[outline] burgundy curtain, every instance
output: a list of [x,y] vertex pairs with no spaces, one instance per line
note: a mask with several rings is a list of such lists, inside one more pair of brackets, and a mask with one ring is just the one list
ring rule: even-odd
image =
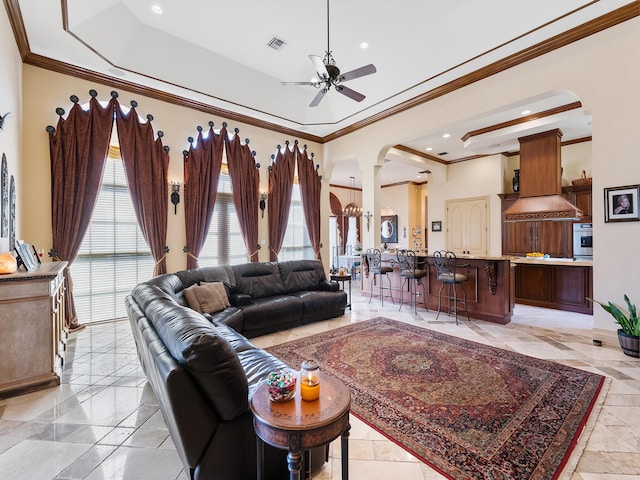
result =
[[303,210],[308,233],[314,253],[315,259],[321,259],[320,218],[321,182],[321,178],[314,166],[313,159],[308,157],[306,148],[301,153],[297,146],[293,149],[297,152],[297,167],[301,196]]
[[150,248],[155,261],[154,275],[166,274],[166,253],[168,249],[166,245],[167,227],[168,199],[167,195],[169,156],[162,146],[161,131],[157,140],[154,140],[154,132],[151,124],[152,116],[148,115],[148,122],[141,123],[134,107],[125,115],[119,106],[116,110],[116,122],[121,154],[125,169],[126,177],[138,223],[145,239]]
[[284,147],[284,152],[279,148],[276,156],[272,164],[269,168],[268,219],[270,251],[270,261],[277,261],[278,257],[284,238],[288,221],[289,211],[289,206],[291,202],[295,168],[295,151],[289,150],[288,145]]
[[[61,109],[56,110],[60,116],[56,129],[48,128],[50,145],[52,210],[52,233],[53,247],[51,253],[54,259],[66,261],[71,265],[77,254],[91,218],[100,186],[112,130],[114,106],[117,102],[113,97],[104,109],[96,99],[97,92],[91,91],[91,98],[88,111],[84,111],[78,103],[77,97],[72,96],[73,106],[66,120],[62,116],[65,112]],[[65,280],[65,327],[72,331],[83,327],[78,321],[73,296],[73,290],[70,272],[68,268],[64,270]]]
[[257,262],[259,245],[258,240],[258,209],[259,187],[259,172],[254,158],[247,144],[242,145],[239,138],[236,134],[232,139],[224,136],[227,152],[227,161],[232,185],[233,199],[245,244],[249,253],[250,262]]
[[215,134],[211,123],[208,135],[204,137],[200,128],[195,147],[189,138],[190,146],[189,150],[184,152],[184,200],[186,237],[187,269],[198,268],[198,257],[206,239],[214,209],[223,155],[224,139],[227,135],[226,129],[222,128],[219,134]]
[[346,235],[347,234],[343,233],[344,229],[344,219],[347,217],[344,217],[341,203],[337,196],[333,193],[330,193],[330,205],[331,211],[336,217],[337,228],[340,235],[342,245],[344,245],[346,240]]

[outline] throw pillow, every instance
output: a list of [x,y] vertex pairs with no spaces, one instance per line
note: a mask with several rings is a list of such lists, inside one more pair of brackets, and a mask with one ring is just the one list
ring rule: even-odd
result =
[[223,282],[213,282],[211,283],[203,283],[200,285],[194,285],[184,290],[185,297],[190,308],[200,313],[215,313],[224,309],[230,305]]
[[227,290],[224,282],[204,282],[200,285],[209,286],[214,290],[217,291],[220,296],[225,307],[229,307],[231,306],[229,301],[228,296]]

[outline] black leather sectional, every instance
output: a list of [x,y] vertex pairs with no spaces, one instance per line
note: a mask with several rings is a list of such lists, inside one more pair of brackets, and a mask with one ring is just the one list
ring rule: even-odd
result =
[[[192,479],[254,479],[256,475],[256,441],[249,404],[251,394],[270,371],[289,367],[278,359],[252,344],[248,338],[344,314],[347,302],[346,294],[336,284],[327,282],[322,263],[313,259],[286,262],[252,263],[235,266],[206,267],[162,275],[136,286],[126,300],[127,309],[141,364],[158,399],[164,418],[183,464]],[[231,306],[215,313],[199,313],[187,306],[184,289],[204,282],[225,282]],[[286,452],[265,446],[265,474],[268,479],[287,478]],[[312,451],[312,469],[325,459],[325,448]]]

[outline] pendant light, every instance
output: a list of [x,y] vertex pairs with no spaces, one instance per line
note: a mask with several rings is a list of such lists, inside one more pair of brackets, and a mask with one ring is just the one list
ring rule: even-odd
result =
[[355,202],[355,177],[350,177],[351,193],[351,202],[344,207],[343,211],[343,215],[350,217],[357,217],[361,216],[362,212],[362,208],[357,206]]

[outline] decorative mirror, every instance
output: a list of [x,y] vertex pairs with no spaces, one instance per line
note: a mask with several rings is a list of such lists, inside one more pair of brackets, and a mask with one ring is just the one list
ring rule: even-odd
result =
[[398,243],[398,226],[397,215],[390,215],[388,216],[381,216],[381,243]]

